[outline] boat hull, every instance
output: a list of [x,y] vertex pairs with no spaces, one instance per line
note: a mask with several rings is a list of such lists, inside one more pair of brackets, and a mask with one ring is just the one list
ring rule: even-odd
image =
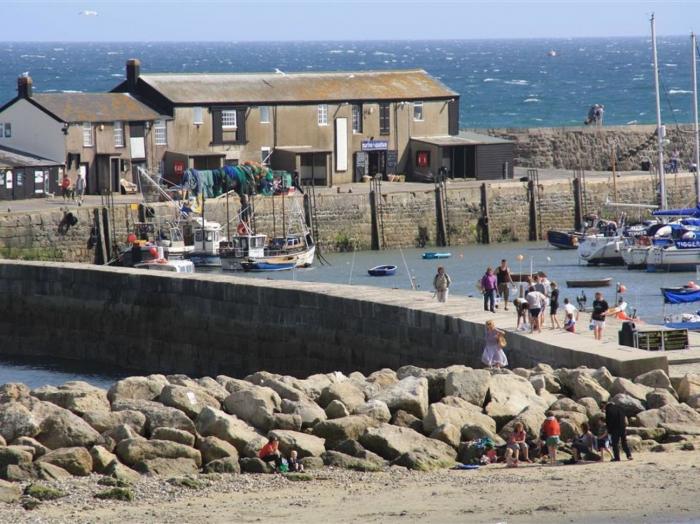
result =
[[242,262],[241,265],[246,272],[267,272],[286,271],[294,269],[295,267],[294,263],[279,263],[257,262]]
[[598,236],[588,236],[583,238],[578,247],[578,255],[590,265],[624,265],[624,260],[621,253],[624,246],[624,239],[619,236],[612,237]]
[[549,230],[547,233],[547,240],[550,245],[559,249],[572,250],[578,248],[580,234],[570,232],[553,230]]
[[268,256],[258,258],[254,257],[239,257],[223,255],[220,256],[222,270],[229,271],[237,271],[244,270],[243,262],[262,262],[270,264],[287,264],[292,263],[294,267],[301,268],[309,267],[313,264],[315,257],[315,252],[316,246],[314,245],[308,249],[300,252]]
[[648,246],[629,246],[631,247],[624,248],[621,253],[624,262],[627,268],[631,270],[638,269],[646,269],[648,255],[651,248]]
[[695,272],[698,265],[700,265],[700,248],[684,249],[678,249],[674,246],[666,248],[655,247],[651,248],[647,260],[647,272]]
[[425,260],[444,259],[449,258],[451,257],[451,253],[439,253],[429,252],[427,253],[423,253],[422,258]]
[[397,266],[388,266],[379,266],[369,269],[368,270],[368,274],[374,277],[391,276],[395,275],[397,270]]
[[612,278],[604,278],[606,279],[590,280],[573,280],[571,281],[567,280],[566,283],[568,288],[594,288],[607,287],[611,285]]
[[205,253],[190,252],[187,258],[197,267],[221,267],[222,265],[221,257],[218,255],[216,255]]

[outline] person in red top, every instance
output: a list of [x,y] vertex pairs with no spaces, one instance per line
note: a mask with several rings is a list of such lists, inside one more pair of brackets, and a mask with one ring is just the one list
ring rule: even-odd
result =
[[509,438],[506,453],[506,462],[508,467],[517,467],[520,454],[521,452],[523,458],[526,462],[530,462],[528,455],[529,450],[526,441],[526,433],[523,424],[519,422],[514,423],[514,428]]
[[258,455],[260,459],[266,462],[275,462],[275,468],[278,469],[282,463],[282,458],[279,449],[279,442],[277,436],[270,436],[268,443],[261,448]]
[[549,456],[550,464],[553,465],[556,463],[556,452],[559,444],[560,430],[560,425],[552,411],[548,411],[546,414],[546,418],[542,425],[541,429],[546,441]]

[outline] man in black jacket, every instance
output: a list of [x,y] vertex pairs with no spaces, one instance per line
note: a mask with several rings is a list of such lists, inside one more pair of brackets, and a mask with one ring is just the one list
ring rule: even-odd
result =
[[614,458],[613,461],[620,461],[620,443],[622,444],[622,448],[626,455],[628,460],[632,460],[632,455],[627,443],[626,436],[626,415],[621,407],[611,403],[603,402],[602,404],[605,414],[605,419],[608,433],[611,438]]

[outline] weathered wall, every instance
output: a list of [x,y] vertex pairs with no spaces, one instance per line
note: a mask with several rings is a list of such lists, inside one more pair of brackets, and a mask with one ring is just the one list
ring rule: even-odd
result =
[[[598,170],[611,170],[612,149],[616,147],[616,168],[622,170],[639,170],[642,161],[649,160],[655,165],[657,159],[655,125],[631,125],[625,126],[542,128],[479,129],[475,131],[511,140],[516,141],[515,162],[518,167],[529,167]],[[688,126],[673,127],[669,125],[667,131],[666,159],[670,158],[670,153],[677,148],[680,152],[684,165],[691,161],[693,154],[692,128]]]
[[[483,345],[484,323],[492,314],[483,311],[479,300],[454,296],[448,304],[439,304],[427,298],[424,293],[366,287],[284,281],[273,282],[216,275],[170,275],[126,268],[110,268],[74,264],[1,262],[0,275],[0,354],[48,356],[95,361],[145,372],[181,373],[212,376],[222,373],[241,376],[261,369],[300,376],[337,370],[370,372],[385,367],[395,368],[410,364],[425,367],[440,367],[461,363],[478,367]],[[668,369],[666,356],[635,350],[621,350],[612,344],[590,349],[590,341],[568,334],[531,337],[511,331],[507,337],[513,366],[545,362],[558,366],[606,366],[614,375],[632,377],[652,369]],[[500,321],[511,325],[512,318],[504,315]]]

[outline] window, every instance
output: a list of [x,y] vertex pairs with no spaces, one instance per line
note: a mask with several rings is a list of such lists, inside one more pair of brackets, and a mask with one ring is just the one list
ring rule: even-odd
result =
[[324,126],[328,124],[328,106],[325,104],[318,105],[317,113],[318,125],[320,126]]
[[270,107],[268,106],[260,106],[259,111],[260,109],[260,123],[270,123]]
[[423,103],[422,101],[420,102],[414,102],[413,105],[413,117],[414,121],[422,121],[423,119]]
[[93,147],[93,128],[91,122],[85,122],[82,124],[83,144],[84,147]]
[[356,104],[352,106],[352,129],[353,133],[362,133],[363,127],[363,109],[361,104]]
[[265,165],[269,165],[270,162],[271,148],[266,146],[267,147],[261,147],[261,163]]
[[157,120],[154,127],[155,139],[155,145],[167,145],[167,129],[165,120]]
[[386,103],[379,104],[379,119],[380,135],[390,135],[390,104]]
[[201,107],[193,107],[193,124],[196,125],[200,125],[204,123],[203,118],[203,108]]
[[124,147],[125,143],[124,142],[124,129],[123,122],[119,121],[115,121],[113,125],[114,143],[114,147],[119,148]]
[[[12,124],[8,122],[4,124],[4,134],[5,138],[11,138],[12,134],[12,132],[11,128]],[[0,126],[0,134],[2,134],[2,126]]]
[[222,110],[221,114],[222,116],[222,129],[226,130],[237,129],[237,112],[234,110]]

